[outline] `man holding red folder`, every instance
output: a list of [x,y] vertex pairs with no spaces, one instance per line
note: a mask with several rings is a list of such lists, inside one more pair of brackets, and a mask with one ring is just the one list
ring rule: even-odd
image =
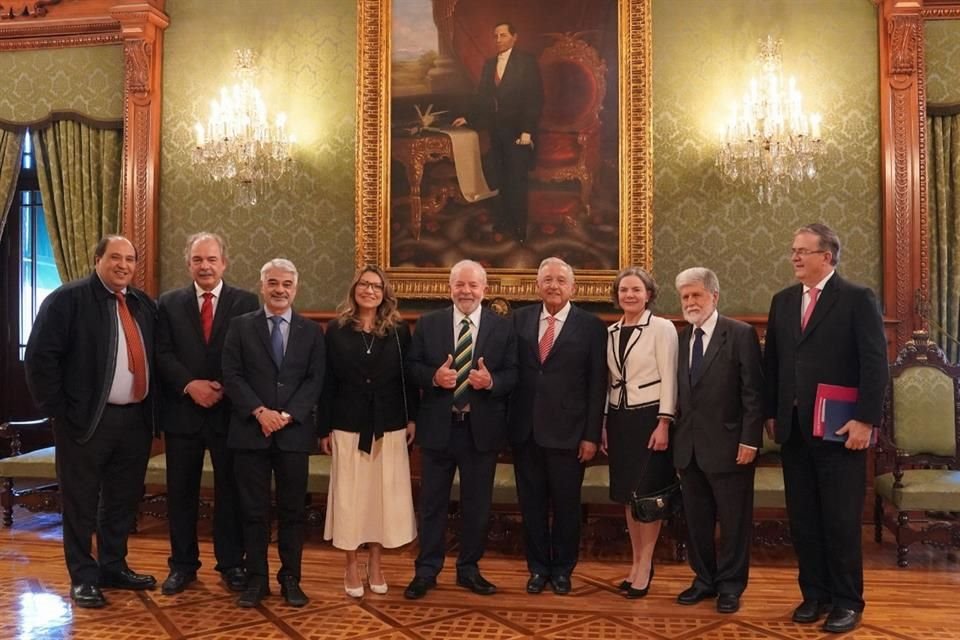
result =
[[[774,295],[769,313],[764,363],[767,386],[765,409],[767,431],[774,431],[776,441],[781,444],[787,509],[799,568],[799,585],[804,599],[792,615],[796,623],[813,623],[829,612],[822,630],[842,634],[858,626],[864,606],[861,537],[861,521],[865,496],[866,459],[874,425],[880,424],[888,370],[883,323],[873,291],[845,280],[834,271],[840,256],[840,240],[835,232],[819,222],[796,230],[790,254],[797,283]],[[813,436],[816,392],[821,383],[857,389],[855,416],[836,432],[846,441],[836,442]]]

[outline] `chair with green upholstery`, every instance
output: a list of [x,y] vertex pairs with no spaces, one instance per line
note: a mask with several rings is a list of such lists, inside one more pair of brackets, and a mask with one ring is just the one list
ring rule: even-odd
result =
[[920,542],[938,548],[960,547],[960,463],[957,457],[960,409],[960,367],[948,364],[941,350],[928,339],[925,332],[916,332],[912,341],[905,346],[891,370],[891,380],[876,454],[875,501],[875,540],[880,543],[884,524],[896,534],[898,567],[906,567],[908,549],[913,542]]
[[[0,458],[0,480],[2,484],[0,491],[0,501],[3,526],[11,528],[13,521],[13,507],[18,504],[32,511],[58,511],[60,506],[58,487],[56,481],[55,448],[50,446],[26,452],[22,451],[22,434],[30,432],[43,434],[39,438],[49,440],[52,436],[51,426],[48,419],[11,421],[0,424],[0,439],[9,441],[7,451],[3,451],[0,455],[10,453],[7,457]],[[19,489],[16,484],[17,480],[28,481],[28,486]]]

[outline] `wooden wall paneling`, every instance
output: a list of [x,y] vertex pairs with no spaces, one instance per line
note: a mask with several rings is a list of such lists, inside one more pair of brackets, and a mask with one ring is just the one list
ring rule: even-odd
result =
[[122,233],[132,240],[140,256],[134,283],[155,296],[158,292],[157,232],[159,197],[160,121],[162,52],[162,34],[170,21],[164,12],[165,0],[35,0],[31,2],[4,3],[0,16],[0,51],[87,46],[120,43],[124,45],[125,73],[124,90],[124,125]]

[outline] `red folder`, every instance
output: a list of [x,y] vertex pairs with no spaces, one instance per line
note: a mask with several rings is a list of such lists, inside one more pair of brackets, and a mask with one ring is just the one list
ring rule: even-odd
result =
[[[813,435],[828,441],[845,442],[848,435],[837,435],[837,431],[843,427],[849,420],[855,419],[858,396],[858,389],[854,387],[849,387],[819,383],[815,399],[813,422]],[[871,445],[876,442],[876,429],[871,436]]]

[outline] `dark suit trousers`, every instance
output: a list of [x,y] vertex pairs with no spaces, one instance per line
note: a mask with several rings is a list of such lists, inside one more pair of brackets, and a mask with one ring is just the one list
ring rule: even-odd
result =
[[516,138],[510,130],[494,129],[491,133],[490,167],[499,191],[499,208],[498,225],[506,231],[515,230],[519,239],[525,239],[528,214],[528,173],[533,164],[533,147],[529,145],[516,145]]
[[210,451],[214,472],[214,508],[213,531],[214,551],[217,562],[216,570],[220,571],[243,566],[243,550],[242,527],[233,468],[233,452],[226,447],[226,434],[218,435],[211,429],[205,429],[197,434],[165,434],[167,468],[168,512],[171,552],[168,563],[171,569],[189,573],[196,572],[200,567],[197,531],[201,478],[205,449]]
[[458,575],[473,575],[479,572],[478,564],[485,550],[497,453],[476,451],[469,421],[453,424],[447,448],[441,450],[425,448],[421,450],[422,476],[419,503],[419,553],[415,563],[417,577],[435,577],[444,565],[445,535],[450,499],[450,492],[455,471],[459,470],[461,519],[460,550],[456,565]]
[[[531,436],[526,442],[513,448],[514,466],[519,500],[523,519],[527,562],[530,573],[548,576],[570,576],[577,562],[580,542],[581,512],[581,490],[584,468],[577,458],[578,450],[544,448],[537,444]],[[552,506],[552,528],[550,516]]]
[[[741,595],[747,585],[752,537],[752,526],[755,470],[752,465],[736,471],[724,473],[707,473],[700,468],[694,454],[688,467],[681,470],[681,485],[688,532],[690,565],[696,575],[694,584],[706,589],[713,589],[721,593]],[[720,541],[718,546],[715,539],[715,528],[719,517]]]
[[803,598],[831,602],[836,606],[859,611],[864,608],[863,585],[861,522],[865,496],[866,451],[850,451],[840,445],[807,443],[801,435],[795,412],[790,437],[781,450],[785,487],[785,494],[791,534],[799,566],[799,583]]
[[305,520],[309,457],[307,453],[281,451],[273,443],[269,448],[260,450],[234,449],[234,469],[243,525],[243,537],[246,556],[246,569],[251,580],[266,583],[269,574],[268,551],[270,537],[271,475],[275,478],[278,527],[278,545],[281,567],[277,575],[278,580],[286,576],[300,577]]
[[[107,405],[92,437],[85,444],[79,444],[68,436],[55,430],[57,475],[63,504],[63,541],[66,564],[73,584],[88,583],[97,584],[102,572],[116,572],[126,568],[127,538],[136,521],[150,450],[152,435],[144,419],[142,404],[123,406]],[[92,537],[95,531],[97,536],[97,560],[92,556]]]

